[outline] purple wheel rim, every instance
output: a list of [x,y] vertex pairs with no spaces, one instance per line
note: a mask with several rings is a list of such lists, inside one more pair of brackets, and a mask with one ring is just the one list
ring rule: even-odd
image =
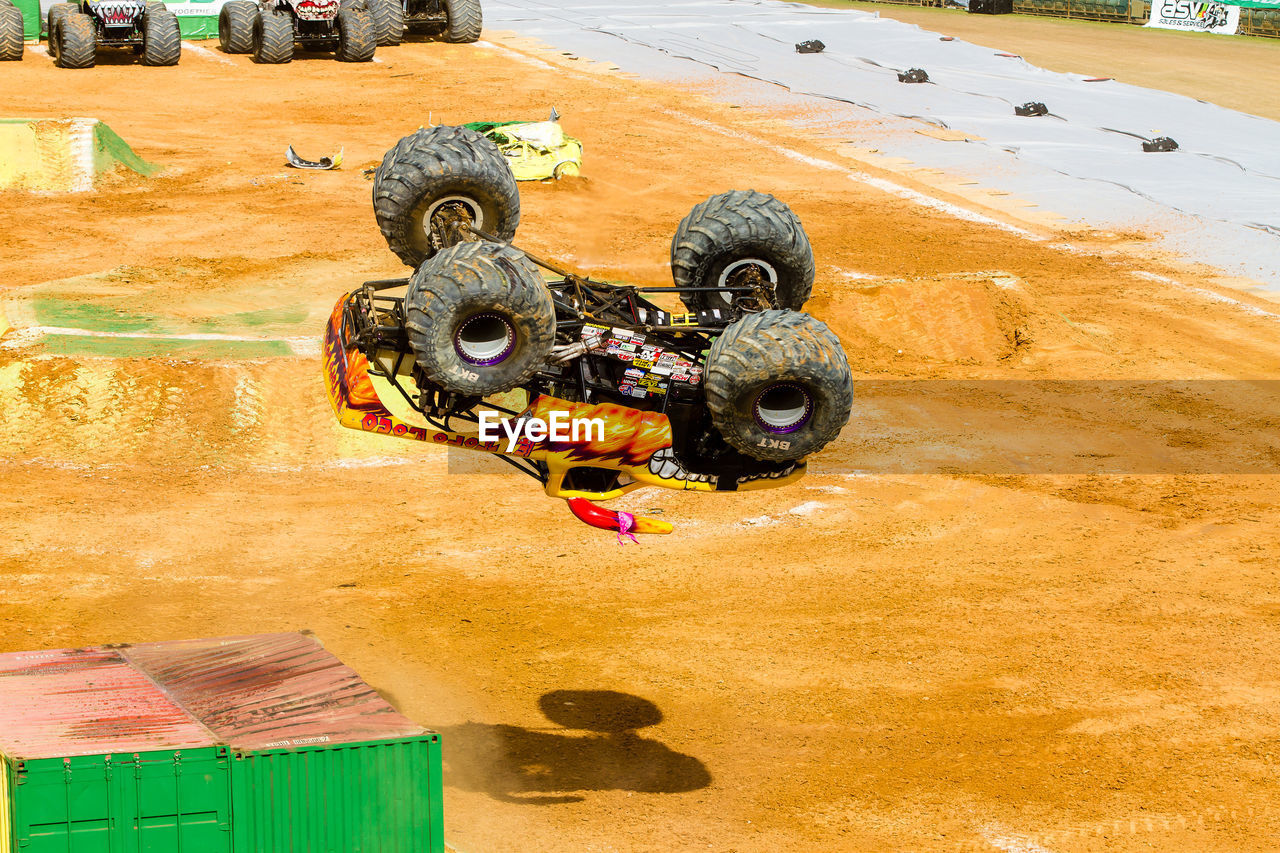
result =
[[466,363],[477,366],[490,366],[500,363],[510,356],[515,347],[516,340],[515,329],[505,317],[495,313],[484,313],[470,316],[460,324],[454,334],[454,349]]
[[792,433],[804,427],[811,418],[813,410],[813,399],[805,389],[796,383],[786,382],[768,386],[757,395],[753,405],[753,414],[758,425],[768,433],[780,435]]

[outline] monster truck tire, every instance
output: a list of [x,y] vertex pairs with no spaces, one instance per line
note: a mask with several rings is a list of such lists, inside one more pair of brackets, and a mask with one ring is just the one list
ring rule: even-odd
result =
[[551,295],[536,267],[521,251],[502,244],[487,242],[464,242],[443,250],[424,263],[411,279],[406,300],[409,341],[417,363],[427,379],[445,389],[469,396],[482,396],[511,389],[529,380],[544,364],[554,341],[555,313]]
[[180,26],[176,15],[166,9],[156,9],[149,6],[144,16],[142,62],[148,66],[177,66],[181,57],[181,41]]
[[57,24],[69,14],[77,12],[78,8],[74,3],[54,3],[49,9],[46,16],[46,37],[51,55],[56,59],[56,32]]
[[12,5],[0,5],[0,61],[20,61],[23,57],[25,48],[24,41],[24,33],[25,25],[23,16],[21,11]]
[[447,23],[441,37],[443,41],[451,43],[473,43],[479,40],[482,30],[482,12],[480,0],[442,0],[442,5],[446,15]]
[[292,18],[289,13],[260,8],[254,24],[253,37],[253,61],[262,64],[285,64],[292,62],[294,50],[294,27]]
[[403,40],[406,29],[405,11],[402,0],[369,0],[369,10],[373,19],[376,37],[378,46],[398,46]]
[[402,139],[386,153],[374,176],[373,199],[376,220],[391,250],[406,264],[415,268],[438,251],[462,239],[451,229],[447,234],[434,224],[452,214],[463,214],[478,227],[506,242],[514,236],[519,219],[520,201],[515,178],[508,163],[494,143],[475,131],[459,127],[441,126],[421,129]]
[[250,54],[254,48],[254,27],[259,6],[249,0],[231,0],[221,8],[218,29],[220,49],[225,53],[232,54]]
[[817,451],[834,439],[849,419],[852,402],[852,379],[847,360],[837,337],[822,322],[807,314],[785,310],[767,310],[745,316],[729,326],[710,347],[704,384],[711,419],[726,441],[738,451],[761,460],[778,461],[797,460]]
[[377,46],[377,41],[372,17],[366,9],[344,6],[338,11],[337,24],[339,39],[337,57],[342,62],[367,62],[372,60]]
[[[725,286],[757,272],[771,282],[777,307],[799,311],[811,293],[815,270],[811,245],[800,221],[785,203],[768,194],[749,190],[721,193],[699,204],[679,224],[671,245],[671,264],[676,287],[708,287]],[[690,310],[725,308],[734,295],[709,292],[681,294],[681,299]]]
[[144,26],[148,16],[157,11],[168,11],[166,3],[156,0],[146,0],[142,19]]
[[64,68],[92,68],[96,63],[96,33],[93,21],[89,16],[78,12],[71,12],[57,22],[56,32],[52,41],[56,41],[56,58],[58,66]]

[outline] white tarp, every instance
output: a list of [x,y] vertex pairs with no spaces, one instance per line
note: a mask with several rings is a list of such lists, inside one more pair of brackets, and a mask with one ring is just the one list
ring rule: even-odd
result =
[[[905,132],[889,147],[881,136],[870,146],[952,174],[973,174],[1068,215],[1081,215],[1092,223],[1117,223],[1117,211],[1163,226],[1176,220],[1185,233],[1192,219],[1205,223],[1204,237],[1192,236],[1195,252],[1207,245],[1208,262],[1230,265],[1248,275],[1280,281],[1280,123],[1167,92],[1038,68],[1017,57],[861,11],[819,8],[769,0],[672,0],[659,6],[637,5],[629,0],[486,0],[486,22],[495,29],[510,29],[592,57],[630,63],[629,69],[679,79],[676,61],[683,60],[783,87],[796,97],[826,99],[835,115],[844,103],[901,119],[895,126],[922,122],[968,134],[968,142],[944,142]],[[1141,141],[1163,136],[1175,138],[1179,151],[1144,153]],[[1014,116],[1014,106],[1030,101],[1045,102],[1051,115],[1032,118]],[[929,84],[900,84],[896,72],[915,67],[927,70]],[[827,45],[821,54],[797,54],[795,43],[817,38]]]
[[1204,2],[1200,0],[1153,0],[1150,20],[1144,25],[1148,27],[1226,34],[1236,34],[1239,25],[1240,7],[1217,2]]

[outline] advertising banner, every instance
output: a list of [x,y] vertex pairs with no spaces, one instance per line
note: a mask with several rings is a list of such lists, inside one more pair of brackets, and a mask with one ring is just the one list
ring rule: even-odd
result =
[[1235,35],[1239,26],[1240,6],[1213,1],[1199,0],[1153,0],[1150,19],[1145,26],[1149,27]]

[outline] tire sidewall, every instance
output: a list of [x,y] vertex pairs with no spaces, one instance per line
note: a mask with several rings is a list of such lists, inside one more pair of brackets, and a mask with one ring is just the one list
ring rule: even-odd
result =
[[[446,378],[439,383],[461,393],[490,393],[495,386],[510,387],[518,383],[527,371],[527,362],[532,344],[532,332],[499,301],[479,294],[445,306],[436,316],[432,336],[425,342],[420,335],[416,341],[421,348],[424,343],[432,347],[434,362],[442,368]],[[515,344],[510,354],[500,363],[493,365],[474,365],[461,358],[455,346],[455,337],[465,321],[477,315],[494,313],[513,325],[515,333]]]
[[[790,368],[766,379],[743,383],[729,399],[729,405],[735,414],[734,423],[740,442],[753,448],[752,454],[764,459],[795,460],[815,451],[827,443],[822,437],[828,433],[831,421],[839,417],[832,389],[822,379],[803,370]],[[760,394],[768,388],[783,383],[796,384],[807,393],[812,405],[808,421],[794,432],[779,433],[768,430],[759,424],[755,416],[755,404]]]

